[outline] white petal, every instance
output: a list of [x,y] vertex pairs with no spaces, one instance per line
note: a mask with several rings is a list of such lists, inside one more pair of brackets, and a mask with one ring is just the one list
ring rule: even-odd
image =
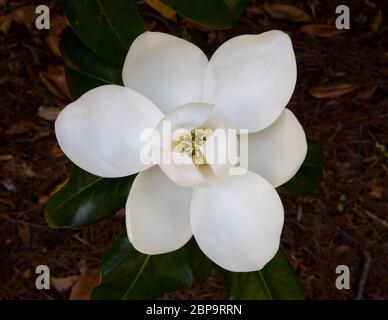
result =
[[153,101],[162,111],[166,113],[177,107],[188,103],[201,101],[202,95],[204,76],[208,60],[204,53],[195,45],[185,40],[164,33],[156,32],[145,32],[134,41],[130,48],[125,61],[122,74],[124,85],[133,89],[141,93]]
[[[159,165],[163,172],[167,175],[170,180],[176,184],[184,187],[205,186],[210,183],[212,178],[207,170],[205,164],[198,167],[193,163],[191,158],[187,154],[183,154],[175,152],[170,152],[171,162],[161,161]],[[164,151],[167,153],[169,151]],[[162,159],[163,161],[163,154]]]
[[165,116],[156,127],[158,131],[158,137],[153,145],[153,151],[157,154],[156,158],[160,160],[157,162],[166,175],[176,184],[187,187],[207,185],[209,182],[206,176],[207,170],[201,170],[196,166],[188,155],[172,151],[172,140],[179,139],[179,135],[191,137],[191,130],[198,128],[206,121],[213,109],[215,105],[203,103],[190,103],[176,108]]
[[299,169],[303,162],[307,153],[307,146],[306,137],[303,128],[294,115],[289,109],[285,109],[279,118],[269,127],[261,131],[254,133],[248,135],[248,169],[261,175],[275,187],[282,185],[293,177]]
[[231,39],[218,48],[210,60],[206,73],[205,80],[203,101],[216,104],[213,116],[209,120],[209,124],[216,127],[220,124],[224,124],[229,127],[244,129],[254,132],[265,128],[275,121],[289,101],[293,92],[296,81],[296,63],[291,41],[288,35],[280,31],[274,30],[257,35],[242,35]]
[[154,128],[164,115],[151,101],[131,89],[114,85],[106,85],[91,90],[69,105],[61,112],[55,123],[56,137],[61,148],[71,161],[83,169],[95,175],[106,177],[118,177],[130,175],[148,167],[140,161],[140,151],[145,142],[140,141],[140,135],[144,129]]
[[208,137],[205,143],[201,145],[199,149],[206,159],[206,160],[215,176],[219,179],[223,179],[227,178],[230,174],[230,168],[234,166],[237,162],[238,141],[236,133],[236,130],[232,129],[217,128],[210,137]]
[[202,188],[194,188],[190,211],[191,223],[194,236],[201,250],[213,261],[224,269],[235,272],[247,272],[259,270],[275,255],[279,247],[280,239],[284,216],[281,200],[273,187],[262,177],[249,171],[246,175],[232,176],[226,182],[212,185]]
[[130,241],[137,250],[146,254],[160,254],[176,250],[183,246],[192,237],[189,214],[192,189],[180,187],[169,180],[157,165],[140,173],[135,179],[128,198],[126,206],[126,224],[128,236]]
[[199,127],[203,125],[206,121],[214,108],[214,104],[202,103],[190,103],[178,107],[167,114],[159,123],[156,128],[162,135],[163,129],[163,125],[167,125],[166,121],[170,122],[171,126],[171,133],[173,134],[175,130],[185,129],[190,131]]

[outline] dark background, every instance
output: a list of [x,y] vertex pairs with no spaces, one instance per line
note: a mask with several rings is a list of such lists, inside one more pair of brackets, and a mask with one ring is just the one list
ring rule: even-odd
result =
[[[350,6],[351,29],[339,34],[312,37],[299,30],[304,23],[293,22],[286,18],[276,19],[254,13],[256,7],[260,7],[265,1],[248,1],[248,8],[237,26],[225,31],[214,31],[196,26],[180,19],[176,22],[163,18],[159,13],[140,1],[139,8],[146,22],[147,29],[163,31],[188,39],[210,54],[226,40],[239,34],[258,33],[272,29],[279,29],[291,34],[298,66],[297,87],[288,107],[293,111],[303,126],[307,135],[322,144],[325,155],[324,179],[318,191],[306,197],[284,198],[286,220],[282,240],[282,246],[299,277],[308,299],[354,299],[359,291],[361,278],[366,276],[366,282],[362,285],[362,299],[388,299],[388,242],[387,191],[388,157],[383,145],[388,146],[388,98],[388,52],[387,1],[370,0],[344,1],[315,0],[295,1],[277,0],[266,3],[289,3],[315,16],[311,23],[334,25],[336,5],[343,4]],[[84,274],[85,287],[91,281],[101,258],[117,235],[124,229],[124,215],[120,213],[97,225],[77,230],[53,230],[48,227],[43,216],[44,205],[55,186],[65,180],[71,165],[56,143],[53,124],[56,112],[70,101],[65,86],[61,58],[55,55],[48,35],[57,39],[64,20],[57,1],[30,1],[0,0],[0,17],[5,16],[26,5],[48,4],[51,8],[51,18],[57,17],[57,24],[52,32],[36,30],[27,10],[6,30],[0,18],[0,299],[67,299],[76,275]],[[226,291],[223,281],[215,276],[195,284],[192,289],[168,294],[161,298],[196,299],[226,298]],[[35,267],[40,264],[49,265],[52,275],[65,287],[38,291],[35,287]],[[351,278],[351,290],[336,290],[335,283],[337,265],[349,265]]]

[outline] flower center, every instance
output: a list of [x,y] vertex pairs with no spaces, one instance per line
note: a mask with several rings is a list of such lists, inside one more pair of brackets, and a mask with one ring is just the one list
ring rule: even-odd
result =
[[191,131],[190,133],[180,134],[177,138],[173,139],[173,151],[178,152],[182,154],[186,154],[192,158],[193,163],[197,166],[201,165],[206,164],[206,160],[201,151],[200,150],[200,146],[206,142],[209,137],[214,131],[211,129],[204,129],[198,128]]

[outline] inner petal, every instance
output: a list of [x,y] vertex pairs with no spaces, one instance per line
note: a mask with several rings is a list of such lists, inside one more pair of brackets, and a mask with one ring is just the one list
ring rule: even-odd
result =
[[161,152],[159,165],[163,172],[175,183],[181,186],[188,187],[199,187],[209,185],[214,178],[212,171],[206,161],[200,148],[207,140],[212,133],[211,129],[198,128],[191,130],[181,128],[176,130],[170,135],[164,135],[161,139],[169,139],[172,141],[162,141],[160,151]]

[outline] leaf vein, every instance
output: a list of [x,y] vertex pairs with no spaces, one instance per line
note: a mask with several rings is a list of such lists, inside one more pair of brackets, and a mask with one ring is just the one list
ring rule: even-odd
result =
[[121,38],[119,34],[115,29],[112,22],[110,20],[104,10],[102,4],[101,6],[100,0],[97,0],[97,3],[99,7],[107,22],[111,28],[113,32],[118,39],[121,44],[126,51],[128,49],[125,43]]

